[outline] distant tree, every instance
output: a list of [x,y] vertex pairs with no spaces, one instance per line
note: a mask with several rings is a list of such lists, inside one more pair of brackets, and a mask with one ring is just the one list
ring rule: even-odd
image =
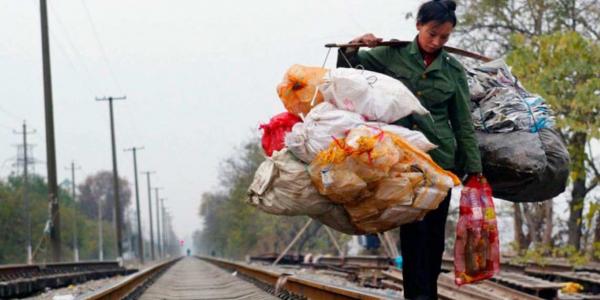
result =
[[[80,205],[83,212],[89,217],[93,219],[97,217],[98,201],[102,198],[102,218],[105,220],[112,221],[114,216],[114,199],[113,176],[112,171],[100,171],[95,174],[87,177],[78,187]],[[131,203],[131,190],[129,186],[129,182],[124,178],[119,178],[120,200],[123,218],[127,218],[128,214],[126,212]]]
[[[4,181],[0,180],[0,264],[17,263],[26,263],[27,259],[26,245],[27,229],[27,212],[23,197],[23,177],[13,175]],[[73,229],[75,225],[74,219],[77,218],[78,242],[81,260],[97,259],[97,223],[95,219],[90,219],[81,212],[71,197],[70,192],[60,185],[59,190],[61,225],[62,260],[67,261],[73,260]],[[29,179],[28,190],[28,198],[30,203],[32,243],[34,258],[34,262],[43,262],[49,259],[49,251],[48,236],[44,229],[48,219],[48,206],[47,183],[41,176],[31,175]],[[114,230],[105,220],[104,225],[105,247],[105,255],[107,259],[114,257]]]
[[598,21],[600,17],[600,2],[596,0],[463,0],[458,7],[458,12],[460,20],[457,30],[461,46],[493,56],[498,56],[511,50],[512,45],[510,39],[513,34],[520,34],[527,38],[568,30],[578,32],[585,38],[596,40],[600,39],[600,32],[598,28]]

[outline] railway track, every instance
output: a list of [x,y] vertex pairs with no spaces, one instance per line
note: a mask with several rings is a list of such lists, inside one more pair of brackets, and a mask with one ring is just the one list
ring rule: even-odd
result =
[[204,257],[187,257],[180,260],[172,260],[132,275],[121,282],[106,289],[84,297],[89,300],[108,299],[199,299],[203,297],[210,299],[268,299],[272,298],[293,299],[385,299],[378,295],[308,279],[298,276],[220,259]]
[[[290,299],[401,299],[403,281],[401,272],[392,266],[389,258],[374,256],[327,257],[309,255],[304,257],[290,257],[287,261],[291,265],[271,266],[271,257],[249,258],[248,263],[244,263],[206,257],[186,257],[169,260],[130,275],[118,283],[98,291],[84,295],[83,299],[267,299],[275,298]],[[455,286],[452,273],[441,273],[438,282],[439,299],[450,300],[490,300],[589,299],[600,299],[594,289],[600,286],[600,275],[593,266],[586,266],[585,271],[561,264],[540,266],[532,264],[503,264],[500,273],[492,279],[460,287]],[[100,276],[116,275],[119,267],[122,275],[132,271],[121,268],[114,262],[95,262],[80,264],[68,263],[39,266],[21,265],[0,267],[0,298],[19,297],[36,292],[31,283],[36,282],[37,288],[74,284]],[[583,282],[587,293],[567,296],[557,293],[566,281]],[[448,269],[452,262],[445,259],[443,269]]]
[[84,282],[90,280],[133,273],[138,270],[132,269],[127,269],[121,266],[115,261],[107,261],[103,262],[54,263],[47,264],[27,265],[8,265],[0,266],[0,298],[12,298],[29,296],[37,293],[47,288],[56,288]]
[[[467,285],[457,289],[452,280],[447,280],[450,275],[442,274],[438,283],[441,298],[448,299],[558,299],[600,299],[600,268],[597,264],[575,267],[564,261],[547,259],[542,266],[533,262],[525,263],[516,263],[505,261],[501,263],[501,272],[491,279],[474,285]],[[291,263],[299,260],[302,267],[319,269],[326,268],[346,278],[371,287],[384,287],[401,291],[402,287],[401,273],[397,272],[391,277],[392,267],[387,271],[381,272],[391,266],[391,261],[384,257],[370,256],[348,257],[311,257],[307,255],[301,259],[292,257],[288,259]],[[584,289],[584,294],[572,295],[561,295],[559,292],[566,282],[573,282],[581,284]],[[453,271],[453,262],[452,258],[444,257],[442,269],[449,274]],[[273,262],[272,256],[262,256],[257,259],[251,256],[250,261]],[[368,280],[361,275],[366,270],[370,270],[372,274],[367,274]],[[373,270],[379,270],[383,279]],[[497,298],[498,293],[503,296]]]

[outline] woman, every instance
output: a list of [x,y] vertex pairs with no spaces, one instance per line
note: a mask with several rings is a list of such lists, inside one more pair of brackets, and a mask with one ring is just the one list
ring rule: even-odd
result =
[[[400,80],[412,91],[431,114],[426,116],[412,115],[397,121],[396,124],[423,132],[438,148],[429,152],[433,160],[442,167],[457,174],[481,177],[482,166],[480,156],[469,109],[469,92],[464,70],[460,63],[442,48],[448,40],[457,22],[455,14],[456,4],[453,0],[427,1],[419,8],[416,27],[419,32],[414,41],[406,46],[392,47],[385,46],[376,47],[382,39],[378,38],[372,34],[366,34],[354,39],[351,43],[363,43],[370,47],[374,47],[371,51],[360,51],[356,48],[341,48],[338,58],[338,67],[362,65],[366,69],[386,74]],[[437,209],[428,213],[422,221],[401,226],[400,240],[403,259],[404,296],[408,299],[437,299],[437,280],[440,270],[445,238],[445,226],[450,198],[450,192]]]

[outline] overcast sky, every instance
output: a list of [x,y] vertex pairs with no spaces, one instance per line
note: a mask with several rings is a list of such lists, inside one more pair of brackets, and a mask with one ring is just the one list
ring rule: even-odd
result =
[[[139,170],[156,170],[152,184],[166,188],[161,193],[175,218],[175,231],[189,242],[190,234],[202,224],[197,213],[202,193],[219,188],[217,178],[219,163],[226,158],[264,122],[284,109],[275,91],[286,69],[293,64],[321,65],[326,55],[325,42],[345,42],[362,33],[372,32],[385,38],[412,39],[415,34],[414,21],[405,20],[405,13],[415,12],[421,1],[311,0],[299,1],[105,0],[48,0],[58,176],[60,182],[71,176],[65,168],[73,160],[83,168],[76,174],[78,182],[99,170],[111,170],[110,135],[107,102],[95,102],[94,97],[127,95],[127,100],[114,103],[119,174],[133,183],[132,154],[121,150],[133,146],[145,146],[138,156]],[[4,177],[12,171],[17,145],[22,138],[12,132],[25,120],[37,133],[29,137],[36,158],[43,163],[36,165],[36,173],[46,176],[43,92],[39,6],[38,0],[0,0],[0,121],[0,176]],[[143,220],[147,231],[147,197],[145,180],[139,180]],[[332,54],[327,64],[332,67],[336,57]]]

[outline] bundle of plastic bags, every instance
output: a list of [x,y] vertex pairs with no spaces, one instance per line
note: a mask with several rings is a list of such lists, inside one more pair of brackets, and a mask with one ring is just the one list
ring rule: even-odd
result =
[[314,107],[305,118],[303,122],[295,124],[291,131],[285,136],[285,145],[298,158],[307,163],[312,162],[318,153],[328,148],[331,143],[336,139],[343,139],[349,130],[360,125],[366,125],[396,134],[400,136],[419,149],[426,152],[435,148],[436,146],[428,141],[424,135],[420,132],[407,129],[403,127],[384,123],[368,122],[359,114],[352,112],[338,109],[332,104],[325,102]]
[[543,128],[552,128],[555,122],[550,108],[541,97],[530,93],[523,88],[516,77],[510,72],[509,68],[503,60],[499,59],[482,65],[468,71],[469,84],[471,93],[471,100],[476,104],[472,112],[475,128],[488,133],[494,133],[509,132],[521,130],[535,132]]
[[493,189],[494,196],[516,202],[533,202],[547,200],[565,191],[570,159],[565,144],[559,134],[553,129],[554,119],[550,108],[541,97],[530,93],[523,88],[503,60],[497,60],[482,65],[467,72],[472,104],[472,115],[478,138],[484,173]]
[[455,284],[460,285],[471,283],[493,277],[495,273],[499,272],[499,261],[500,257],[499,248],[498,231],[494,206],[491,188],[485,179],[481,179],[476,177],[471,177],[462,190],[460,202],[460,213],[456,231],[456,239],[454,253]]
[[278,85],[277,91],[287,110],[296,115],[305,115],[315,106],[324,100],[334,105],[339,109],[357,113],[370,121],[390,123],[400,119],[413,113],[424,114],[428,112],[406,86],[399,81],[386,75],[374,72],[356,69],[345,68],[329,69],[297,65],[293,65],[285,74],[283,82]]
[[[352,69],[336,69],[332,70],[294,65],[287,72],[277,91],[288,112],[301,118],[301,122],[285,116],[287,122],[279,122],[282,116],[276,116],[266,127],[263,137],[265,153],[273,152],[260,166],[248,191],[248,202],[267,213],[282,215],[307,215],[339,231],[350,234],[358,234],[382,232],[423,218],[426,213],[436,208],[452,187],[459,184],[458,178],[435,164],[425,152],[435,148],[422,133],[388,123],[414,113],[421,114],[428,113],[401,82],[382,74]],[[284,148],[279,151],[281,133],[285,133]]]
[[367,126],[361,125],[348,133],[345,139],[334,140],[325,151],[320,152],[309,166],[309,173],[319,193],[328,197],[332,202],[344,205],[354,225],[360,230],[371,233],[385,231],[395,227],[421,219],[429,211],[436,208],[445,197],[449,189],[460,183],[456,176],[442,169],[434,163],[428,155],[411,145],[403,139],[391,133]]

